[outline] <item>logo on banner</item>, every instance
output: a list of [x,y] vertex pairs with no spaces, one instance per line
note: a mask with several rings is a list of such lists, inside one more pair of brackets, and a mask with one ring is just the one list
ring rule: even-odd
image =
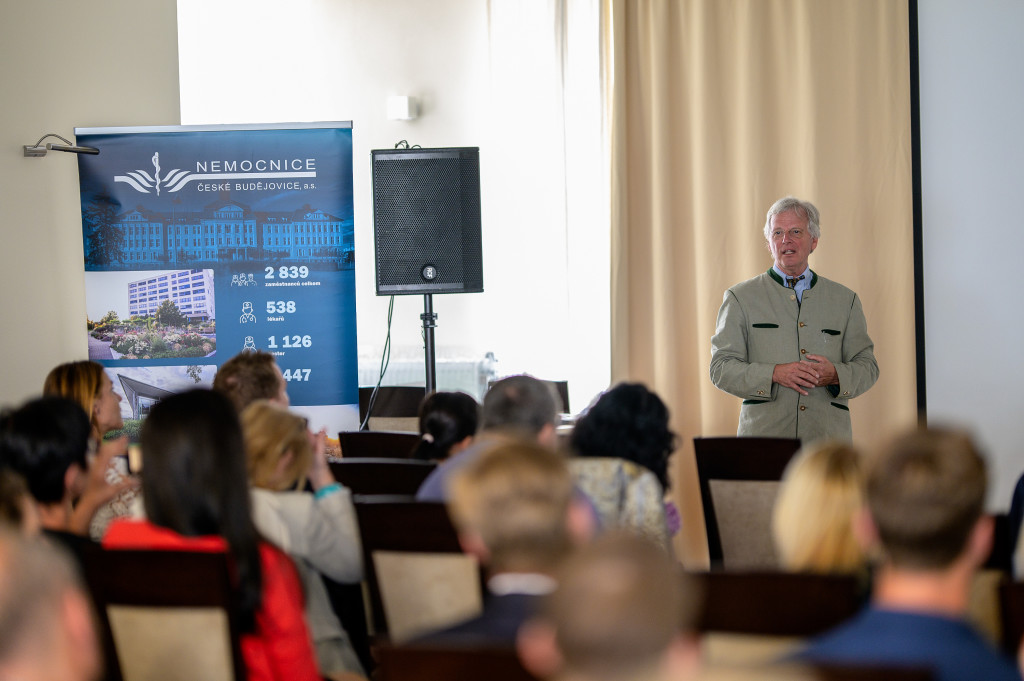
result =
[[[126,184],[141,193],[148,194],[154,192],[160,196],[162,188],[169,193],[177,192],[195,181],[200,191],[225,191],[233,189],[237,191],[271,191],[315,189],[315,184],[304,180],[317,178],[315,159],[272,159],[208,160],[196,161],[196,172],[174,168],[161,179],[160,152],[154,152],[151,160],[154,170],[152,174],[140,168],[114,177],[114,182]],[[245,180],[241,182],[231,182],[234,180]]]

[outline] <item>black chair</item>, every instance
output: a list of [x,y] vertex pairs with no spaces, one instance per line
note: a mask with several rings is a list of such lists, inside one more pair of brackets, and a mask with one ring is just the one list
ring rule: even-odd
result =
[[360,421],[369,423],[366,412],[370,412],[370,418],[402,419],[407,421],[418,417],[419,406],[426,394],[426,388],[419,386],[380,386],[378,390],[371,409],[370,401],[374,391],[374,386],[363,386],[358,389]]
[[705,601],[697,629],[702,632],[720,632],[783,637],[810,637],[824,632],[855,615],[863,606],[862,589],[856,577],[849,575],[827,575],[766,571],[747,572],[713,571],[705,573],[691,573],[691,577],[703,585]]
[[414,496],[424,480],[436,467],[437,463],[408,459],[370,458],[346,458],[329,462],[329,466],[336,480],[357,495],[371,495],[390,494]]
[[1012,561],[1014,549],[1017,538],[1012,536],[1010,522],[1006,513],[993,514],[993,541],[992,550],[982,569],[999,570],[1011,575],[1013,571]]
[[104,644],[108,651],[108,679],[134,680],[157,678],[170,680],[187,679],[218,681],[247,678],[240,647],[240,639],[227,555],[222,553],[132,550],[106,550],[87,553],[82,563],[84,579],[94,599]]
[[817,664],[812,666],[814,678],[820,681],[933,681],[935,675],[931,668],[924,668],[900,666],[861,665]]
[[451,681],[455,679],[462,681],[537,681],[535,677],[523,668],[513,648],[458,647],[448,646],[402,646],[382,645],[374,648],[379,662],[375,677],[376,681]]
[[373,457],[396,458],[409,458],[420,439],[418,434],[409,432],[381,431],[365,430],[367,431],[343,431],[338,434],[342,458],[368,458]]
[[[416,609],[415,598],[423,598],[433,607],[435,597],[444,596],[450,603],[441,603],[440,609],[457,608],[462,615],[443,622],[437,620],[438,627],[474,614],[473,610],[460,610],[471,606],[479,608],[483,582],[479,566],[464,554],[444,503],[418,502],[409,497],[383,495],[356,498],[355,508],[361,535],[364,558],[364,571],[370,603],[374,634],[377,640],[390,638],[398,642],[417,625],[396,624],[388,616],[389,611]],[[416,574],[416,566],[389,583],[386,576],[382,576],[382,569],[404,559],[411,564],[424,557],[429,561],[439,557],[447,563],[446,574]],[[437,613],[424,608],[423,617],[433,619]],[[446,585],[439,584],[440,579],[446,580]]]
[[[722,522],[730,509],[716,508],[712,481],[742,481],[775,482],[780,481],[785,468],[801,445],[799,439],[738,437],[703,438],[697,437],[694,441],[695,454],[707,535],[709,556],[713,568],[729,564],[729,557],[723,549]],[[764,523],[763,532],[757,532],[760,542],[767,542],[768,551],[771,543],[769,531],[770,513],[765,516],[762,508],[756,517],[758,523]],[[733,562],[743,562],[735,558]]]
[[1012,581],[1008,578],[1000,584],[999,589],[1000,612],[1002,628],[1002,645],[1003,651],[1016,660],[1019,646],[1024,638],[1024,582]]

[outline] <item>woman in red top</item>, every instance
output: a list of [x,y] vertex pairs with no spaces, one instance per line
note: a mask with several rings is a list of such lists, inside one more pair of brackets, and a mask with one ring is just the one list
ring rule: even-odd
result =
[[240,622],[244,633],[241,644],[250,681],[288,680],[319,680],[309,631],[303,615],[303,597],[295,569],[287,556],[259,538],[252,521],[242,436],[235,410],[227,398],[207,390],[195,390],[166,398],[154,407],[142,426],[141,441],[145,462],[142,485],[147,521],[115,520],[102,541],[107,548],[207,551],[225,551],[232,557],[236,572]]

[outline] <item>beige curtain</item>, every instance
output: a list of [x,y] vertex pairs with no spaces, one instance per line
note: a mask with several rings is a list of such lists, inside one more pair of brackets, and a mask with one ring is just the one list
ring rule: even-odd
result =
[[717,390],[709,380],[710,342],[724,289],[766,270],[772,263],[762,233],[765,212],[774,200],[789,193],[813,201],[821,211],[822,238],[810,262],[812,269],[857,291],[862,299],[882,376],[872,390],[852,402],[855,443],[866,447],[916,420],[908,10],[906,0],[603,0],[602,31],[607,124],[610,143],[612,239],[612,380],[643,380],[667,401],[681,440],[674,468],[674,490],[685,525],[676,547],[684,562],[697,568],[708,560],[692,450],[693,436],[735,435],[740,400]]

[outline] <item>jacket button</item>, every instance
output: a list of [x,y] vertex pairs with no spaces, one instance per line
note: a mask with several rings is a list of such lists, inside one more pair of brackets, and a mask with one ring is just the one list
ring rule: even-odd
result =
[[800,405],[799,409],[801,410],[799,411],[805,411],[807,407],[805,406],[807,405]]
[[805,349],[801,349],[801,354],[806,354],[807,352],[807,350]]
[[804,326],[805,328],[805,323],[803,322],[799,322],[799,327],[803,328]]

